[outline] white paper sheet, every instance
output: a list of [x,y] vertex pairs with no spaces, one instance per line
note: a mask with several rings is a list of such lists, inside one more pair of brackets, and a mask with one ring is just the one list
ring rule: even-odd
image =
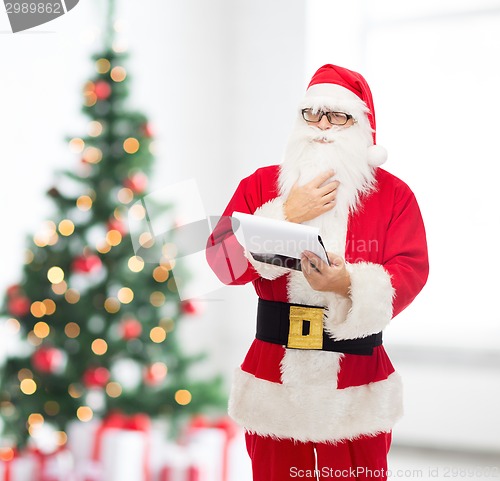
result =
[[232,216],[233,220],[233,230],[239,243],[258,260],[280,265],[276,257],[290,258],[300,260],[302,253],[306,250],[310,251],[319,256],[323,261],[328,263],[327,255],[319,234],[319,228],[310,226],[256,216],[238,212],[234,212]]

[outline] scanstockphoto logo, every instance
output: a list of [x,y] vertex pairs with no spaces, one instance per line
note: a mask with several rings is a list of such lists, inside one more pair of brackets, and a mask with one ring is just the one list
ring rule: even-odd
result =
[[79,0],[40,0],[34,1],[24,0],[20,1],[14,0],[4,0],[4,4],[9,20],[11,27],[13,33],[24,31],[51,21],[65,14],[74,8],[79,2]]

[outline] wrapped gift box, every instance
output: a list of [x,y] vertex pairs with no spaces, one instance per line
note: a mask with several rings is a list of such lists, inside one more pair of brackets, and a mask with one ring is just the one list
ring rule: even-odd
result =
[[0,461],[0,481],[33,481],[37,480],[37,461],[32,455],[19,455],[8,461]]
[[99,458],[101,462],[104,481],[149,481],[147,458],[148,455],[147,436],[144,432],[118,429],[110,429],[103,437]]
[[160,470],[158,478],[158,481],[205,481],[201,471],[202,469],[200,466],[196,465],[188,448],[174,443],[168,443],[164,448],[163,465]]
[[28,450],[28,452],[36,461],[36,465],[37,477],[33,477],[33,481],[72,481],[74,469],[74,462],[72,453],[67,448],[61,448],[54,452],[50,453],[44,453],[35,449]]
[[151,481],[150,464],[150,419],[144,415],[125,416],[119,413],[113,413],[100,422],[88,423],[73,423],[68,430],[69,446],[75,460],[78,481]]
[[232,447],[239,430],[235,423],[228,417],[220,418],[212,421],[202,416],[196,416],[191,422],[187,428],[182,440],[188,451],[193,465],[200,468],[201,481],[229,481],[230,466],[233,451]]

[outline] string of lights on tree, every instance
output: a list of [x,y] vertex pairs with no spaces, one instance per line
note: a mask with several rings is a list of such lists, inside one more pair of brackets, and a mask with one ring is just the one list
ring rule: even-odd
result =
[[[113,47],[113,2],[109,3],[108,38],[104,50],[92,57],[95,74],[83,86],[83,113],[89,118],[86,135],[67,138],[70,153],[76,160],[76,167],[59,173],[58,182],[47,191],[57,210],[51,220],[45,221],[28,242],[21,281],[7,289],[0,315],[11,331],[17,333],[21,340],[18,354],[7,359],[0,376],[0,412],[4,425],[4,434],[15,445],[23,445],[50,426],[60,447],[67,442],[66,424],[75,419],[86,422],[115,410],[127,413],[145,412],[152,416],[166,416],[173,419],[212,408],[218,411],[225,403],[221,379],[199,380],[192,379],[191,370],[204,356],[185,356],[176,335],[176,326],[184,316],[196,314],[198,308],[191,301],[180,302],[172,273],[173,259],[163,256],[154,264],[147,263],[133,252],[126,215],[140,219],[146,215],[143,207],[135,202],[146,194],[154,158],[153,130],[145,115],[126,108],[130,75],[126,67],[127,52]],[[154,242],[149,232],[140,235],[140,245],[146,248]],[[11,454],[4,450],[2,456],[6,459]]]

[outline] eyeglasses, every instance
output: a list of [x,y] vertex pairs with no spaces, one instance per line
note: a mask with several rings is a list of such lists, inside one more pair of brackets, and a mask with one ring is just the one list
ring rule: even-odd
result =
[[316,123],[320,122],[323,116],[326,116],[330,124],[335,125],[341,126],[346,124],[354,116],[342,112],[338,112],[328,111],[329,112],[315,111],[310,108],[301,110],[302,116],[305,121],[309,123]]

